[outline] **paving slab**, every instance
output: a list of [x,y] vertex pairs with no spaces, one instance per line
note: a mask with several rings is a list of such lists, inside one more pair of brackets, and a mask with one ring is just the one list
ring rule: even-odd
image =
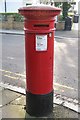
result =
[[26,105],[26,99],[25,95],[23,95],[10,103],[13,105],[17,105],[24,106]]
[[25,118],[25,111],[23,106],[18,105],[14,105],[8,104],[10,105],[6,105],[6,106],[2,108],[2,118]]
[[[2,119],[3,118],[32,118],[39,119],[36,117],[31,116],[27,113],[26,112],[24,108],[26,103],[25,100],[26,102],[26,97],[22,95],[21,96],[21,97],[16,98],[16,99],[8,104],[6,104],[6,105],[2,107],[2,113],[1,112],[0,114],[2,114]],[[75,112],[71,110],[60,105],[61,106],[57,105],[54,104],[53,113],[51,115],[44,117],[43,118],[43,119],[50,118],[76,118],[74,119],[78,118],[78,113]],[[14,94],[16,94],[15,92]]]
[[[47,118],[56,118],[54,119],[59,118],[63,118],[61,119],[66,118],[71,118],[72,119],[73,118],[78,119],[78,114],[73,111],[72,111],[69,109],[62,106],[56,105],[54,105],[53,112],[53,113],[45,117],[42,117],[46,119]],[[35,118],[37,117],[30,116],[27,112],[26,114],[26,118]]]
[[[27,113],[26,112],[24,109],[24,106],[18,104],[18,105],[9,104],[9,105],[4,106],[2,109],[2,118],[37,118],[38,120],[38,117],[35,117],[31,116]],[[76,118],[74,119],[78,118],[78,114],[76,113],[75,112],[63,107],[64,106],[55,105],[54,110],[53,108],[53,113],[50,115],[42,118],[46,118],[44,119],[49,118]]]
[[2,92],[1,91],[0,93],[2,93],[2,102],[2,106],[4,106],[8,104],[16,99],[22,95],[19,94],[14,92],[7,89],[2,89]]
[[[20,94],[18,96],[17,98],[8,104],[4,105],[2,108],[2,118],[27,118],[25,119],[29,118],[32,119],[30,118],[35,118],[35,120],[39,119],[37,118],[39,117],[35,117],[31,116],[27,113],[26,112],[24,108],[25,108],[26,102],[26,96]],[[49,118],[76,118],[74,119],[78,118],[78,113],[73,111],[68,108],[61,106],[63,105],[58,105],[54,104],[53,113],[48,116],[44,117],[43,118],[42,120]],[[11,92],[13,91],[6,90],[6,94],[10,95],[7,93],[12,93],[13,94],[14,93],[14,96],[17,96],[15,95],[19,93]]]

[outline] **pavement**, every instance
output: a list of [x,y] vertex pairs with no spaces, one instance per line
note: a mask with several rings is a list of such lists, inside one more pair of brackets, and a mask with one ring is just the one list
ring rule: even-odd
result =
[[[49,115],[50,116],[46,116],[43,118],[38,118],[31,116],[27,113],[26,112],[24,108],[25,108],[26,102],[26,96],[23,94],[18,93],[10,90],[8,89],[3,88],[5,87],[0,87],[0,118],[4,118],[2,119],[9,118],[18,118],[16,119],[21,118],[26,119],[30,118],[28,119],[32,119],[34,118],[36,120],[40,119],[45,120],[49,118],[53,119],[51,120],[59,118],[62,120],[64,117],[64,120],[66,119],[66,118],[70,120],[71,119],[72,119],[76,120],[80,118],[80,114],[79,114],[76,112],[72,110],[67,107],[65,107],[62,105],[57,104],[53,103],[54,105],[53,110],[53,114]],[[77,30],[73,30],[71,31],[55,31],[55,37],[64,38],[76,38],[80,37],[78,36],[78,32]],[[24,31],[22,30],[0,30],[0,33],[5,34],[15,34],[24,35]]]
[[[20,118],[27,119],[29,118],[30,120],[34,118],[37,120],[41,118],[39,117],[35,117],[31,116],[27,113],[26,113],[25,109],[26,101],[26,96],[22,94],[12,91],[11,90],[0,87],[0,98],[3,98],[1,99],[0,100],[0,118],[3,118],[3,119],[4,120],[4,118],[9,118],[11,119],[10,120],[12,119],[10,118],[17,118],[16,119]],[[61,105],[54,104],[53,111],[53,113],[51,115],[43,117],[43,118],[40,119],[44,120],[48,120],[46,119],[51,118],[51,120],[59,118],[61,118],[61,119],[62,120],[62,118],[67,118],[70,119],[74,118],[76,120],[79,118],[79,114],[78,113],[73,111],[68,108],[64,107]]]
[[[80,37],[79,34],[80,36],[79,32],[80,33],[78,30],[74,30],[68,31],[62,30],[64,31],[55,31],[55,37],[63,38],[67,37],[68,38],[76,38]],[[11,34],[24,35],[24,30],[11,30],[5,29],[7,30],[3,29],[0,29],[0,33],[5,34]]]

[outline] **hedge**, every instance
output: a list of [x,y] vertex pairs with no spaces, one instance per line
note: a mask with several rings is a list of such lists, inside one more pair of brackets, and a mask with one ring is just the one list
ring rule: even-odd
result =
[[0,19],[2,16],[2,20],[4,16],[5,18],[5,15],[7,19],[8,16],[13,16],[15,22],[16,21],[21,22],[19,21],[23,22],[24,21],[24,17],[22,16],[18,13],[0,13]]

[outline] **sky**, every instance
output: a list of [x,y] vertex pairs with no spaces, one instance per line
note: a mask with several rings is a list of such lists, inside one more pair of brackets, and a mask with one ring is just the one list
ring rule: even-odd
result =
[[[10,0],[6,0],[7,9],[7,12],[18,12],[18,9],[23,6],[24,6],[23,1],[30,2],[28,1],[32,2],[33,1],[33,3],[38,0]],[[4,2],[5,0],[0,0],[0,12],[5,12],[5,7]],[[77,7],[78,5],[74,8],[77,9],[79,8]],[[76,0],[76,1],[80,1],[80,0]]]
[[[22,7],[23,5],[22,1],[24,0],[6,0],[7,11],[8,12],[18,12],[18,8]],[[0,12],[5,12],[5,7],[4,2],[5,0],[0,0]]]
[[[23,7],[25,2],[28,3],[26,2],[30,3],[34,3],[38,0],[6,0],[7,11],[8,12],[18,12],[18,8]],[[4,2],[5,0],[0,0],[0,12],[5,12],[5,7]],[[23,1],[24,1],[24,2],[23,3]]]

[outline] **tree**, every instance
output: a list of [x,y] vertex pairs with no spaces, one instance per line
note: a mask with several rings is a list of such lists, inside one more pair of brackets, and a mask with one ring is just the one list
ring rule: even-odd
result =
[[63,3],[59,2],[54,2],[55,7],[61,7],[59,6]]
[[63,20],[65,20],[65,19],[68,15],[68,11],[71,6],[71,4],[67,2],[63,2],[62,9],[63,7]]
[[57,7],[61,7],[62,9],[63,20],[65,20],[65,19],[68,15],[68,11],[71,6],[71,3],[69,2],[54,2],[55,6]]

